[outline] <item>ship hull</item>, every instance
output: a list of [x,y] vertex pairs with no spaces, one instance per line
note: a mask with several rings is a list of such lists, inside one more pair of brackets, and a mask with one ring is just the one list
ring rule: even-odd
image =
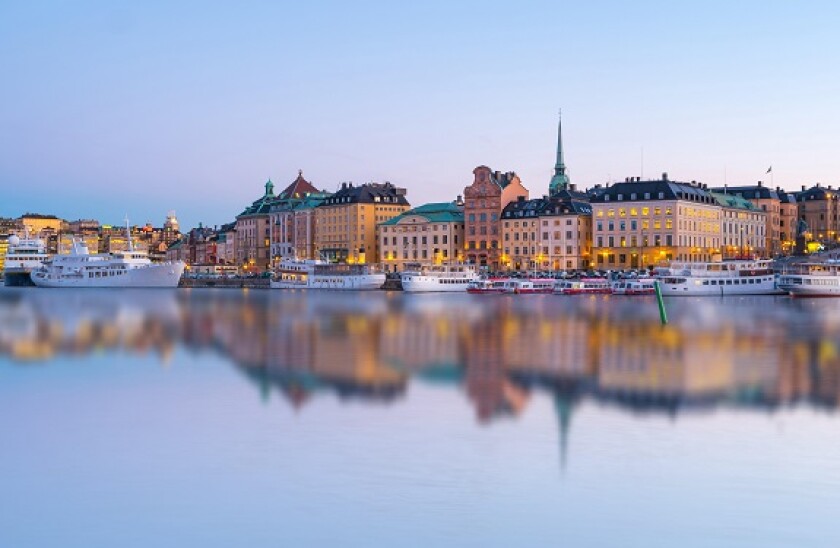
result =
[[117,288],[121,287],[144,288],[173,288],[178,286],[185,267],[183,262],[176,263],[158,264],[127,270],[124,274],[117,276],[97,278],[90,278],[83,275],[74,276],[68,275],[57,277],[51,277],[41,270],[31,272],[31,280],[37,287],[52,288]]
[[295,289],[318,290],[332,290],[365,291],[381,289],[386,279],[385,274],[371,274],[373,275],[355,276],[348,276],[320,279],[316,277],[312,277],[306,282],[288,280],[279,280],[270,282],[271,289]]

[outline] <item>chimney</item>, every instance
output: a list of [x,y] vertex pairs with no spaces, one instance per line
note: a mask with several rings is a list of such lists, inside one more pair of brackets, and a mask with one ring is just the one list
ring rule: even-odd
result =
[[569,186],[570,190],[572,191],[576,191],[576,184],[574,184],[570,183]]
[[517,197],[517,201],[519,202],[523,202],[525,201],[525,197],[521,195]]
[[664,181],[668,181],[668,176],[667,172],[663,172],[662,175],[662,180]]
[[461,206],[465,205],[464,204],[463,198],[462,195],[458,195],[456,199],[456,205]]
[[347,183],[346,182],[342,182],[341,188],[342,190],[346,190],[347,186]]
[[759,180],[758,182],[758,186],[760,189],[763,185],[762,181]]
[[806,189],[806,185],[802,185],[801,188],[802,191],[804,192]]
[[625,182],[629,182],[630,180],[630,178],[629,177],[625,177]]

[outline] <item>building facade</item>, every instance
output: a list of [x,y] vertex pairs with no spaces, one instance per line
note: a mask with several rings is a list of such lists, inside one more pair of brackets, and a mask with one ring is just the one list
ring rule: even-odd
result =
[[591,238],[592,210],[589,202],[573,199],[561,199],[558,192],[555,196],[529,200],[521,199],[510,203],[502,212],[503,253],[501,261],[503,269],[514,270],[553,271],[587,269],[591,263]]
[[270,230],[270,208],[275,198],[273,183],[269,179],[265,184],[265,193],[236,217],[235,230],[236,243],[235,241],[236,263],[244,273],[255,273],[269,269],[271,265],[270,248],[271,235]]
[[274,259],[295,257],[301,259],[312,259],[314,252],[314,234],[315,224],[314,207],[320,204],[329,194],[318,190],[309,182],[304,179],[300,170],[298,176],[290,185],[279,194],[270,209],[271,223],[273,234],[271,245],[271,252]]
[[704,184],[672,182],[664,172],[661,180],[642,181],[635,178],[611,185],[592,197],[594,267],[601,269],[630,268],[645,268],[672,260],[693,261],[709,261],[720,254],[721,238],[721,207]]
[[829,186],[825,187],[819,184],[807,189],[803,185],[802,192],[797,194],[798,212],[799,218],[804,221],[807,232],[805,236],[807,241],[815,241],[830,247],[835,247],[840,239],[840,221],[837,216],[840,211],[838,199],[839,190]]
[[[768,247],[769,243],[766,237],[769,213],[761,209],[754,203],[736,194],[712,192],[713,196],[721,207],[720,255],[724,258],[733,259],[764,258],[768,257]],[[764,204],[772,208],[773,204]]]
[[386,271],[397,272],[405,270],[406,265],[419,265],[423,266],[463,262],[464,222],[463,204],[455,202],[427,204],[407,211],[389,220],[379,224],[379,247],[381,256],[380,261]]
[[502,173],[497,171],[493,172],[488,166],[479,166],[473,170],[474,180],[472,184],[464,189],[465,241],[464,250],[467,262],[494,270],[499,270],[501,263],[501,213],[508,204],[521,198],[528,199],[528,192],[517,175],[512,172]]
[[371,183],[355,186],[351,183],[343,183],[336,193],[324,199],[322,203],[315,208],[315,252],[319,257],[332,262],[363,263],[379,263],[377,225],[401,214],[410,208],[403,189],[387,183]]

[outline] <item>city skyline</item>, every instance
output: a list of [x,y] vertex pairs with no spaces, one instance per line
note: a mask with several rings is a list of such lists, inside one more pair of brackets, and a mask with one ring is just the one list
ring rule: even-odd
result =
[[667,171],[673,180],[700,180],[712,186],[753,184],[758,180],[791,190],[817,183],[836,185],[840,164],[834,153],[840,140],[831,130],[840,122],[840,111],[831,100],[840,78],[826,70],[837,42],[829,15],[839,9],[827,2],[802,6],[714,3],[701,9],[648,3],[626,6],[465,4],[392,7],[374,2],[355,6],[254,6],[229,12],[222,6],[119,6],[8,5],[0,9],[0,61],[8,76],[0,94],[0,117],[8,130],[0,134],[0,181],[6,194],[0,216],[17,216],[27,211],[114,222],[128,214],[134,224],[160,224],[169,210],[176,210],[183,227],[228,223],[260,194],[267,178],[283,188],[301,169],[317,188],[333,191],[343,182],[389,181],[407,189],[411,205],[454,199],[469,183],[475,165],[516,172],[534,197],[545,194],[553,172],[558,108],[563,107],[564,147],[570,180],[581,188],[635,176],[655,178]]

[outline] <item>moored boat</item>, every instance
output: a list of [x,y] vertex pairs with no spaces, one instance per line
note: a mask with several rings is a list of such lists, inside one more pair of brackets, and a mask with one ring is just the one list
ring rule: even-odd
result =
[[549,278],[531,278],[527,279],[520,279],[512,280],[507,290],[515,294],[548,294],[553,292],[554,286],[556,280]]
[[270,284],[271,289],[313,289],[336,290],[371,290],[380,289],[385,282],[387,276],[370,265],[358,264],[335,264],[317,260],[307,260],[285,259],[280,264]]
[[417,270],[404,271],[400,276],[403,290],[407,292],[465,292],[470,284],[480,278],[473,267],[469,265],[435,265],[422,267]]
[[779,289],[786,292],[795,297],[840,297],[840,262],[830,261],[823,262],[808,262],[795,264],[779,276],[778,284]]
[[472,294],[501,294],[506,292],[506,284],[509,280],[506,278],[480,278],[468,283],[466,291]]
[[46,245],[43,239],[37,238],[30,238],[27,233],[23,239],[16,235],[10,236],[6,253],[3,279],[4,285],[13,287],[22,286],[34,286],[31,277],[31,272],[41,267],[50,257],[46,250]]
[[179,261],[160,263],[152,263],[145,252],[134,250],[129,236],[129,249],[124,252],[90,254],[87,247],[82,241],[74,241],[70,255],[57,255],[46,261],[43,266],[31,272],[31,278],[34,284],[40,287],[55,288],[73,287],[78,288],[122,287],[151,288],[177,287],[185,268],[185,263]]
[[593,294],[608,294],[612,293],[612,288],[609,280],[602,278],[582,278],[578,279],[569,279],[557,281],[554,286],[554,293],[564,295]]
[[652,278],[622,278],[613,281],[611,284],[612,294],[619,295],[633,296],[644,295],[650,295],[655,294],[655,287],[656,279]]
[[777,287],[775,276],[769,260],[734,260],[728,261],[685,263],[673,263],[667,268],[659,269],[657,276],[659,280],[662,294],[666,296],[712,296],[735,295],[767,295],[784,293]]

